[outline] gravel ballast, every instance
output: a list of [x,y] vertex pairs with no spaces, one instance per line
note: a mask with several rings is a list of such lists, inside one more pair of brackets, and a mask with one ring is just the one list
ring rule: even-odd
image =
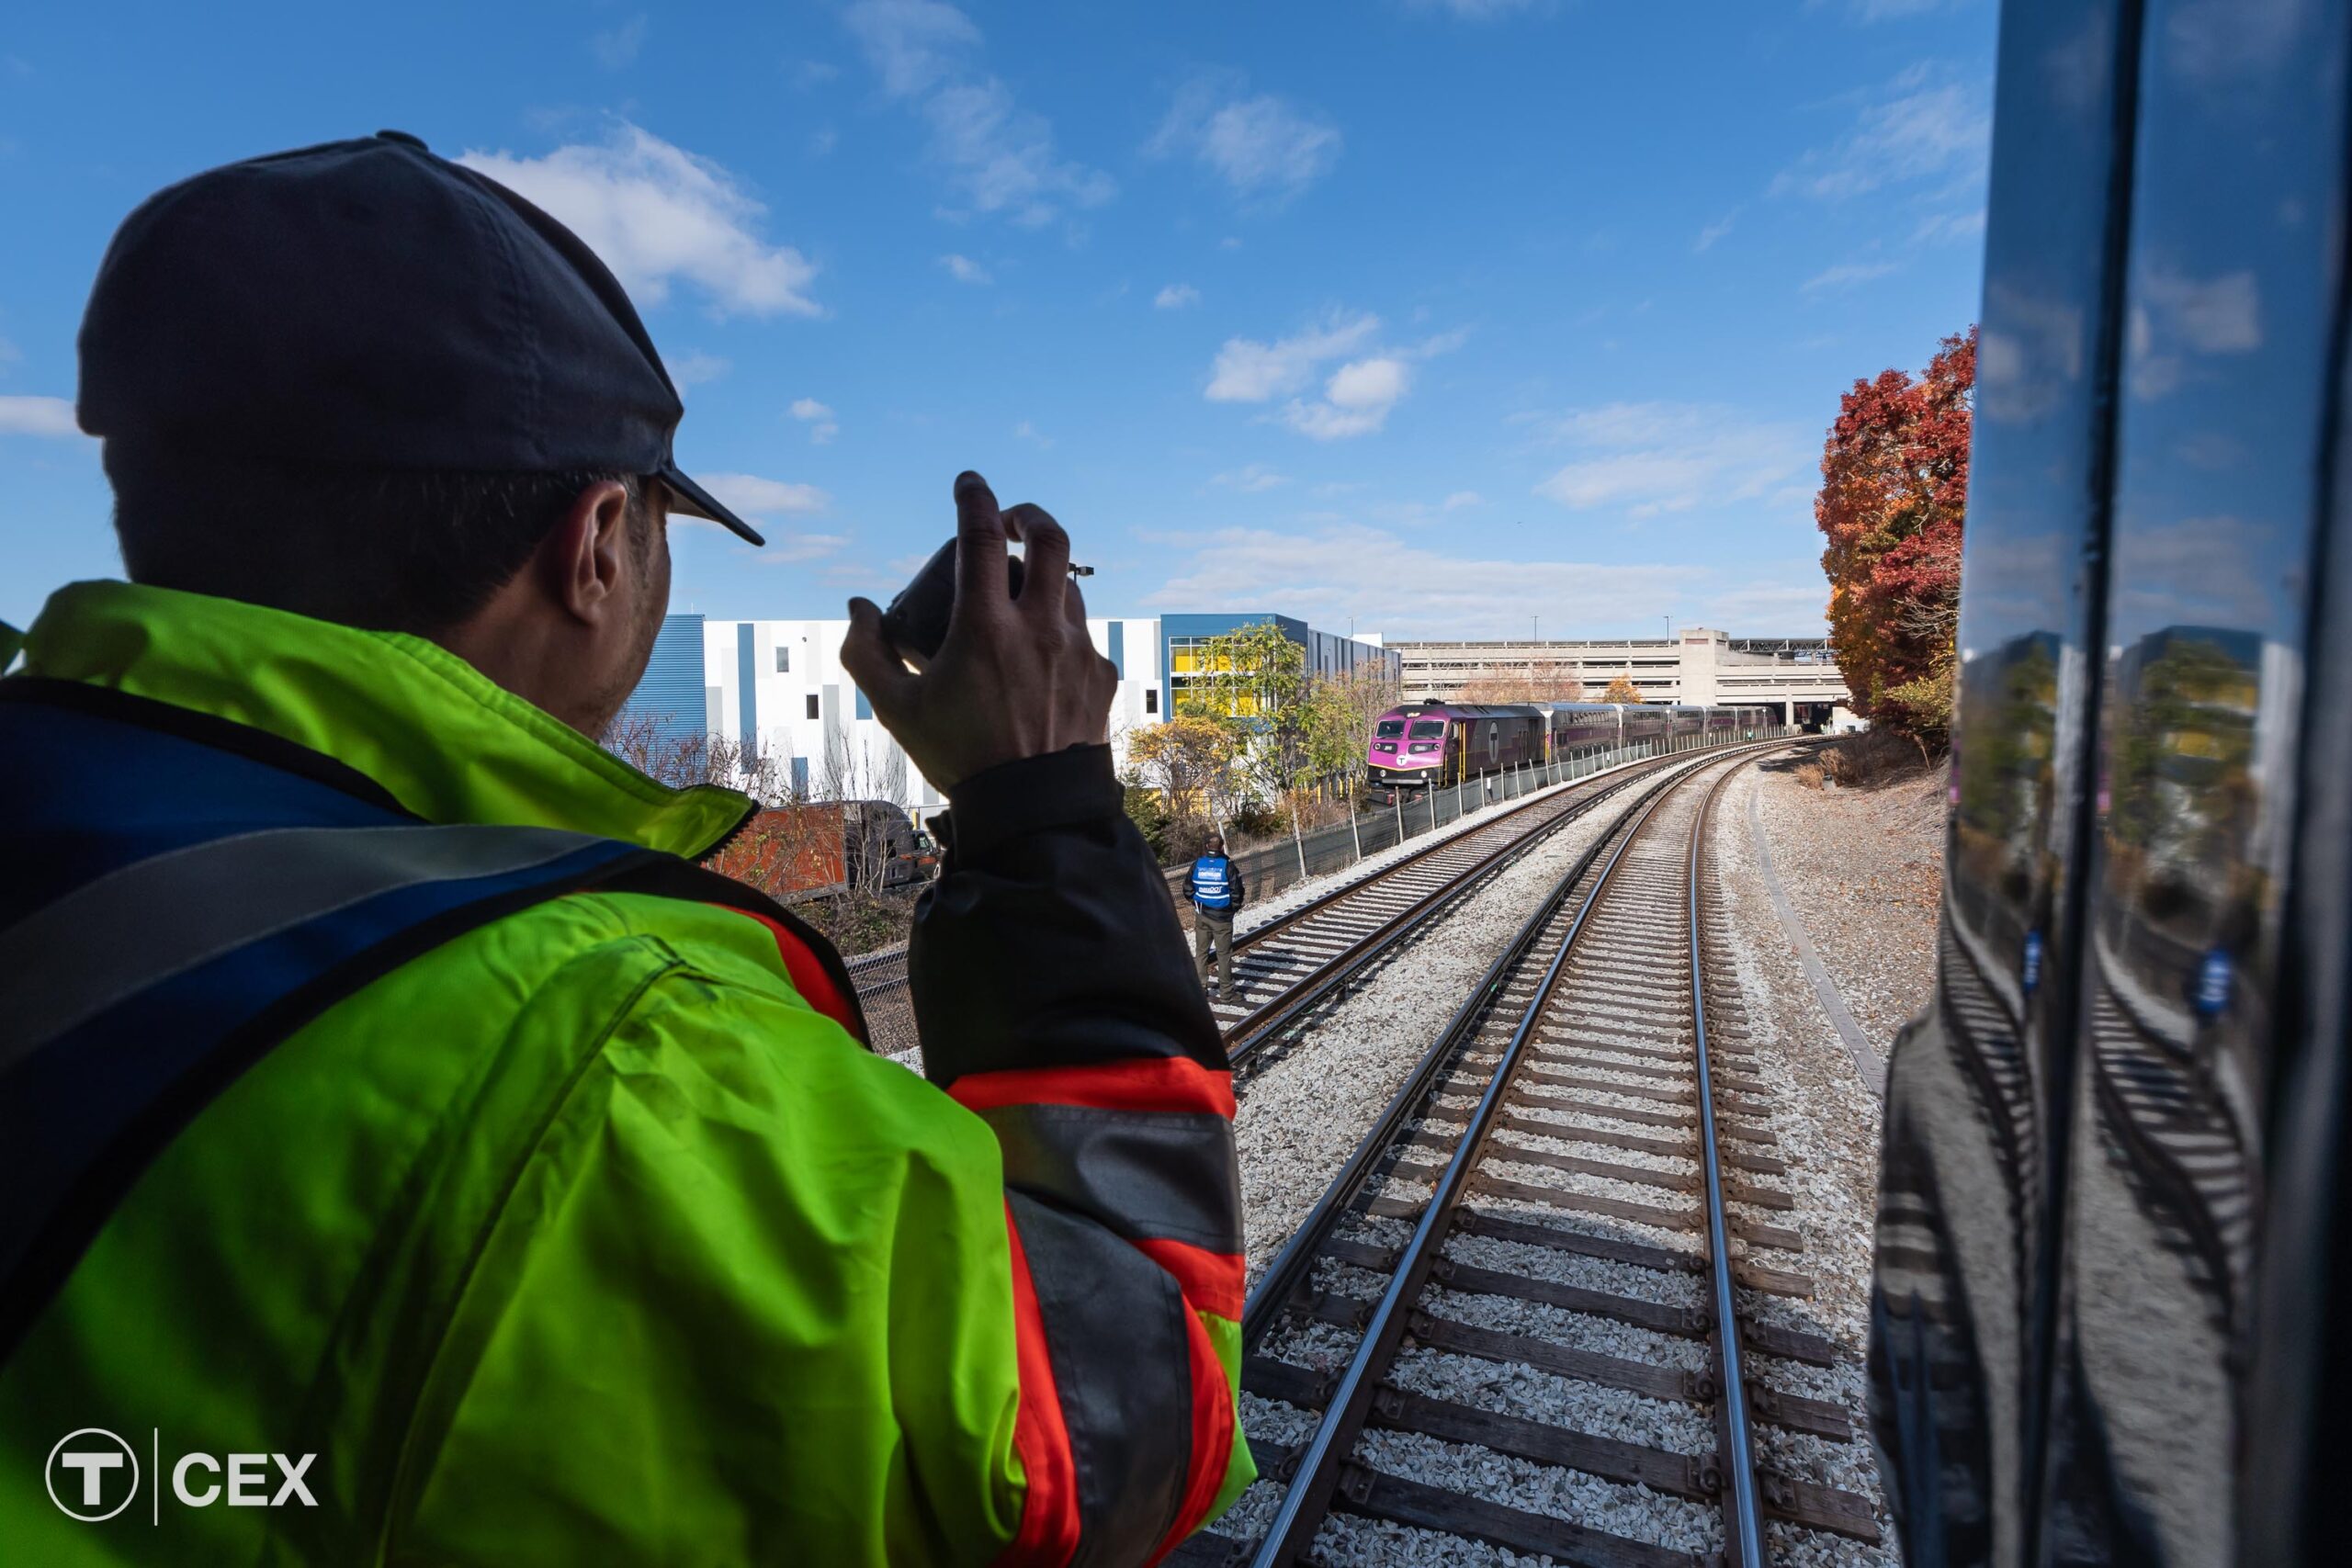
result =
[[1343,998],[1318,1015],[1307,1030],[1247,1079],[1234,1128],[1240,1156],[1250,1281],[1255,1283],[1468,992],[1577,855],[1615,824],[1627,797],[1621,795],[1562,828],[1440,921],[1404,942]]
[[[1758,1263],[1814,1280],[1811,1298],[1737,1291],[1744,1318],[1829,1339],[1838,1353],[1827,1369],[1756,1354],[1750,1373],[1772,1388],[1842,1405],[1855,1425],[1852,1442],[1760,1427],[1758,1458],[1781,1472],[1855,1494],[1875,1512],[1883,1540],[1875,1547],[1817,1531],[1770,1526],[1774,1563],[1876,1564],[1900,1561],[1868,1442],[1863,1374],[1880,1120],[1868,1059],[1926,999],[1932,980],[1941,818],[1940,782],[1921,778],[1876,792],[1815,793],[1794,781],[1787,754],[1734,773],[1714,813],[1710,868],[1719,916],[1709,931],[1710,1032],[1737,1055],[1717,1070],[1754,1085],[1718,1086],[1717,1111],[1773,1134],[1788,1172],[1754,1183],[1794,1201],[1787,1210],[1734,1201],[1734,1221],[1797,1233],[1802,1251],[1739,1246]],[[1562,1027],[1539,1030],[1529,1062],[1547,1075],[1523,1079],[1487,1148],[1475,1207],[1494,1216],[1691,1255],[1702,1248],[1696,1193],[1662,1178],[1690,1173],[1690,1127],[1661,1122],[1688,1027],[1659,1020],[1627,976],[1671,969],[1678,946],[1622,924],[1596,929],[1581,957],[1595,989]],[[1248,1081],[1238,1122],[1253,1284],[1465,995],[1560,874],[1623,812],[1611,801],[1566,829],[1383,963]],[[1397,1476],[1661,1546],[1706,1553],[1723,1548],[1716,1507],[1476,1447],[1375,1427],[1355,1445],[1358,1461]],[[1408,1341],[1381,1375],[1409,1393],[1683,1454],[1706,1454],[1715,1441],[1711,1409]],[[1440,1320],[1665,1369],[1702,1372],[1713,1361],[1705,1339],[1645,1311],[1582,1308],[1498,1293],[1470,1273],[1431,1280],[1416,1303]],[[1678,1309],[1704,1304],[1704,1272],[1654,1269],[1456,1230],[1444,1247],[1453,1263]],[[1323,1526],[1315,1554],[1335,1563],[1540,1562],[1446,1536],[1340,1515]],[[1293,1315],[1273,1325],[1261,1351],[1302,1367],[1333,1372],[1357,1351],[1356,1331]],[[1371,1190],[1411,1204],[1423,1201],[1449,1150],[1420,1145]],[[1255,1437],[1295,1442],[1313,1427],[1310,1414],[1251,1397],[1244,1425]],[[1332,1295],[1369,1302],[1388,1286],[1381,1272],[1323,1259],[1313,1281]],[[1261,1483],[1216,1529],[1240,1540],[1261,1529],[1282,1488]],[[1476,1100],[1476,1090],[1438,1100],[1422,1128],[1452,1140]],[[1354,1216],[1341,1234],[1393,1248],[1408,1237],[1408,1223]],[[1758,869],[1758,842],[1767,843],[1788,898],[1777,907]],[[1606,1213],[1555,1207],[1518,1190],[1588,1198]],[[1630,862],[1625,875],[1652,897],[1668,872]],[[1473,1072],[1497,1063],[1491,1033]]]
[[1760,1259],[1813,1279],[1816,1295],[1795,1300],[1742,1290],[1741,1306],[1754,1320],[1822,1334],[1840,1347],[1838,1364],[1826,1370],[1767,1359],[1767,1376],[1777,1388],[1841,1404],[1856,1424],[1856,1441],[1835,1444],[1766,1428],[1759,1441],[1770,1463],[1870,1499],[1885,1539],[1879,1547],[1774,1525],[1775,1562],[1846,1565],[1894,1563],[1900,1560],[1869,1444],[1864,1375],[1881,1109],[1811,984],[1759,872],[1754,833],[1760,823],[1778,874],[1838,995],[1882,1063],[1895,1031],[1928,1001],[1932,984],[1942,819],[1941,777],[1922,777],[1873,791],[1818,791],[1799,784],[1785,756],[1743,771],[1727,788],[1716,811],[1714,872],[1723,900],[1724,931],[1747,1018],[1755,1076],[1776,1090],[1770,1121],[1790,1170],[1779,1182],[1798,1200],[1794,1216],[1757,1215],[1801,1228],[1807,1245],[1800,1259],[1767,1253]]

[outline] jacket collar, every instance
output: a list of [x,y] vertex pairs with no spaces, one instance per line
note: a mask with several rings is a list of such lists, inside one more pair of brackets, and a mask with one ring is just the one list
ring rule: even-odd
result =
[[631,768],[553,716],[499,687],[458,657],[424,639],[401,634],[366,631],[224,599],[118,581],[72,583],[54,593],[25,637],[23,673],[110,687],[245,724],[333,757],[375,780],[406,808],[429,821],[551,827],[616,839],[691,858],[706,853],[753,808],[749,797],[711,784],[673,789]]

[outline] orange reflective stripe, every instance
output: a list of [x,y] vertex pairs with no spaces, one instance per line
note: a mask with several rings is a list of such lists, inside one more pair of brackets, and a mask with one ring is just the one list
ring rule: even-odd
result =
[[1185,1493],[1176,1521],[1149,1561],[1156,1564],[1200,1527],[1223,1483],[1236,1436],[1236,1414],[1225,1372],[1205,1328],[1196,1314],[1187,1314],[1190,1384],[1192,1406],[1192,1444]]
[[1005,1213],[1014,1309],[1019,1389],[1014,1443],[1025,1471],[1026,1487],[1017,1535],[995,1561],[1007,1568],[1063,1567],[1076,1552],[1080,1529],[1075,1462],[1050,1361],[1043,1315],[1019,1232],[1008,1202]]
[[1191,1307],[1236,1321],[1241,1319],[1246,1294],[1246,1263],[1242,1255],[1221,1253],[1169,1238],[1135,1238],[1130,1243],[1174,1278]]
[[949,1087],[948,1093],[967,1109],[978,1111],[1015,1104],[1048,1104],[1117,1111],[1214,1112],[1230,1121],[1236,1109],[1229,1071],[1209,1068],[1188,1057],[1147,1057],[1063,1067],[1007,1070],[963,1075]]

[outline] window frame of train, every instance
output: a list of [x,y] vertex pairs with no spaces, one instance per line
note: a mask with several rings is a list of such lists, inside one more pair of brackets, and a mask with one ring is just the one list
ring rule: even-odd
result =
[[2007,0],[2001,19],[1938,981],[1930,1010],[1898,1039],[1891,1058],[1872,1292],[1871,1426],[1908,1562],[2314,1561],[2335,1531],[2334,1500],[2352,1392],[2352,1212],[2343,1140],[2352,1007],[2352,536],[2346,228],[2352,6],[2342,0],[2242,12],[2202,0]]

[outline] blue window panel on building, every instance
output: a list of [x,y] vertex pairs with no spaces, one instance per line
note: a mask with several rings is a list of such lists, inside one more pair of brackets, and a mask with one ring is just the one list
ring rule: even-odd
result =
[[1124,640],[1124,623],[1114,620],[1108,625],[1108,658],[1114,665],[1118,679],[1124,681],[1125,677]]
[[855,695],[854,710],[857,719],[870,719],[875,716],[865,694],[860,689],[854,688]]
[[703,734],[711,715],[707,698],[704,647],[705,617],[697,613],[666,615],[643,675],[623,709],[630,716],[650,721],[655,737],[665,745]]
[[796,795],[805,796],[808,787],[808,758],[796,755],[791,761],[791,773],[793,786]]
[[756,665],[753,626],[747,622],[738,626],[739,696],[739,736],[745,743],[755,741],[758,736],[756,689]]

